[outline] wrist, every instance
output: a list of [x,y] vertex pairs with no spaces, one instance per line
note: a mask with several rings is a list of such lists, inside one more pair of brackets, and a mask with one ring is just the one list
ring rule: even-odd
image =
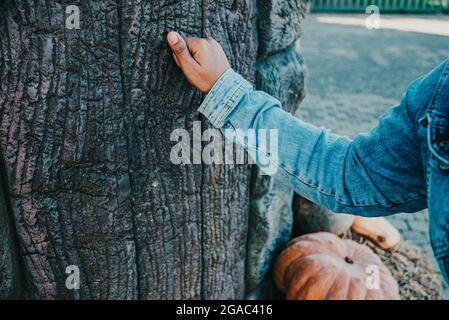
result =
[[229,68],[223,73],[210,90],[200,107],[199,112],[209,119],[214,126],[218,128],[222,128],[230,113],[234,110],[238,103],[248,91],[253,90],[253,86],[231,68]]

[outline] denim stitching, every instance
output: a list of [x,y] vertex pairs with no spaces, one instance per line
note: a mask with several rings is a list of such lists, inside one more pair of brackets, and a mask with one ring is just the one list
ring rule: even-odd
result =
[[236,89],[231,96],[231,97],[225,104],[220,113],[217,117],[217,127],[221,127],[222,126],[224,121],[232,111],[236,108],[238,101],[240,101],[243,96],[242,93],[244,93],[245,89],[250,89],[251,87],[252,86],[242,81],[240,85]]

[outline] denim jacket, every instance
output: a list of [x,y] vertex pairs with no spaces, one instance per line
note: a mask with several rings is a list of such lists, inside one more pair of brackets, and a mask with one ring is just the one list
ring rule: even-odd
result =
[[252,85],[231,69],[224,73],[209,93],[198,110],[209,119],[215,127],[225,131],[241,129],[268,130],[277,128],[279,143],[277,161],[279,178],[291,185],[298,194],[337,213],[347,213],[369,217],[384,216],[404,212],[417,212],[428,207],[430,236],[433,250],[445,280],[449,280],[449,58],[428,74],[411,83],[399,103],[382,116],[378,126],[366,134],[360,134],[353,139],[336,135],[327,130],[310,125],[284,111],[279,101],[263,92],[254,90]]

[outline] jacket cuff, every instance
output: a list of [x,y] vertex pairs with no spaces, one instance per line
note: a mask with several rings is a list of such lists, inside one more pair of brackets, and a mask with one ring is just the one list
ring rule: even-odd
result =
[[228,69],[219,79],[208,94],[198,110],[201,113],[217,128],[223,128],[227,118],[236,107],[246,93],[253,90],[253,86],[241,76],[232,69]]

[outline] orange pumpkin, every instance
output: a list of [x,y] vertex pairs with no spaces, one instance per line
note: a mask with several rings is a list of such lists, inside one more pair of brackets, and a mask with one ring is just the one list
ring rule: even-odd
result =
[[397,283],[386,266],[381,261],[379,257],[368,247],[357,243],[351,240],[343,240],[333,234],[322,232],[301,236],[291,241],[277,259],[274,269],[274,279],[277,286],[286,296],[290,300],[396,300],[400,298]]

